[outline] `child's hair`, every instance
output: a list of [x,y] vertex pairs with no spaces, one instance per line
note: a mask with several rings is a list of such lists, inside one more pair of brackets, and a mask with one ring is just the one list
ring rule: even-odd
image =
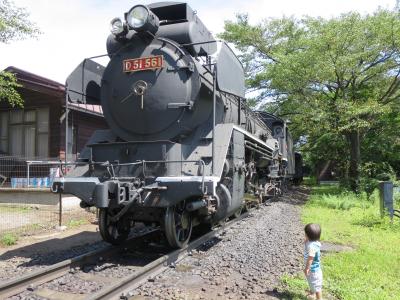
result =
[[320,224],[310,223],[306,225],[304,230],[306,235],[310,241],[316,241],[320,239],[321,231]]

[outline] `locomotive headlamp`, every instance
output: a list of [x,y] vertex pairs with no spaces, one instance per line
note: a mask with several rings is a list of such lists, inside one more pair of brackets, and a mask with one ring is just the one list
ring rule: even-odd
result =
[[130,11],[125,15],[126,21],[130,28],[138,32],[143,32],[147,31],[153,34],[157,32],[159,25],[159,21],[158,17],[145,6],[143,5],[139,5],[132,7]]
[[146,22],[149,15],[148,9],[145,7],[140,5],[134,7],[128,12],[127,19],[128,24],[134,29],[137,29],[143,27],[143,26]]
[[119,18],[114,18],[110,23],[110,30],[113,35],[117,36],[123,34],[126,30],[122,20]]

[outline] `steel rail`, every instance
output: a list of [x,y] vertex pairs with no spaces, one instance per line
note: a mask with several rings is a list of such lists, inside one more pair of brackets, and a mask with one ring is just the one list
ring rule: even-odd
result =
[[237,222],[249,216],[247,211],[240,216],[222,225],[189,243],[186,247],[172,251],[172,252],[163,256],[144,266],[137,272],[124,278],[112,285],[101,290],[96,293],[89,296],[84,300],[96,300],[121,299],[121,294],[126,294],[144,283],[147,279],[155,276],[165,271],[171,264],[176,263],[185,258],[190,252],[218,235],[219,233],[228,228]]
[[[167,269],[171,264],[176,263],[186,257],[188,253],[215,237],[222,231],[248,216],[248,211],[239,217],[228,222],[198,238],[191,242],[184,248],[175,250],[155,260],[144,266],[135,273],[121,279],[109,286],[102,289],[94,294],[88,295],[83,299],[88,300],[119,299],[123,293],[127,293],[144,283],[147,279],[161,273]],[[29,286],[33,284],[36,286],[50,281],[60,277],[69,272],[71,268],[83,265],[98,260],[99,257],[108,257],[116,254],[137,240],[151,235],[160,230],[156,229],[132,238],[120,246],[108,246],[58,263],[44,269],[33,272],[16,279],[9,280],[0,285],[0,299],[5,299],[23,292]]]
[[76,267],[95,261],[100,257],[108,257],[114,255],[130,245],[135,241],[151,235],[158,231],[158,228],[150,231],[137,235],[128,240],[124,243],[118,246],[112,246],[110,245],[103,248],[88,252],[70,259],[68,259],[52,265],[43,269],[31,272],[18,278],[13,278],[0,284],[0,299],[5,299],[14,295],[16,295],[24,291],[29,285],[34,284],[36,285],[45,283],[60,277],[68,272],[72,268]]

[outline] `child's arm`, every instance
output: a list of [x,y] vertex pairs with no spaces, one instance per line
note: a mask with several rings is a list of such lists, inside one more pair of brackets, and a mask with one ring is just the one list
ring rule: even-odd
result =
[[311,265],[313,261],[314,257],[315,256],[308,256],[308,258],[306,262],[306,265],[304,271],[304,273],[307,277],[309,274]]

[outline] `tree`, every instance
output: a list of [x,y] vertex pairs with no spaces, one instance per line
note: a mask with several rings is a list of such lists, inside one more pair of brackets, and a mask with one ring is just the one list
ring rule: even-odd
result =
[[[40,32],[33,22],[28,21],[29,15],[25,9],[16,7],[11,1],[5,0],[0,0],[0,43],[7,43],[29,37],[37,36]],[[16,90],[16,88],[20,87],[15,76],[8,72],[0,71],[0,101],[7,101],[10,105],[15,106],[15,105],[22,106],[23,100]]]
[[237,20],[225,22],[225,32],[220,36],[233,44],[242,52],[242,58],[247,70],[247,83],[250,89],[259,91],[258,101],[262,104],[268,100],[279,115],[290,117],[298,135],[301,131],[307,141],[305,148],[315,156],[324,159],[335,158],[343,169],[342,176],[349,175],[351,189],[358,192],[360,172],[362,143],[365,136],[371,133],[370,128],[377,128],[383,119],[393,113],[399,101],[400,49],[400,17],[398,13],[385,10],[379,10],[373,14],[363,16],[357,13],[350,13],[329,19],[306,17],[298,20],[294,18],[268,19],[257,25],[250,25],[247,15],[238,15]]
[[12,107],[18,106],[22,107],[23,105],[23,100],[20,95],[17,91],[16,89],[21,86],[17,81],[17,79],[15,75],[9,72],[0,71],[0,101],[4,100],[8,102]]

